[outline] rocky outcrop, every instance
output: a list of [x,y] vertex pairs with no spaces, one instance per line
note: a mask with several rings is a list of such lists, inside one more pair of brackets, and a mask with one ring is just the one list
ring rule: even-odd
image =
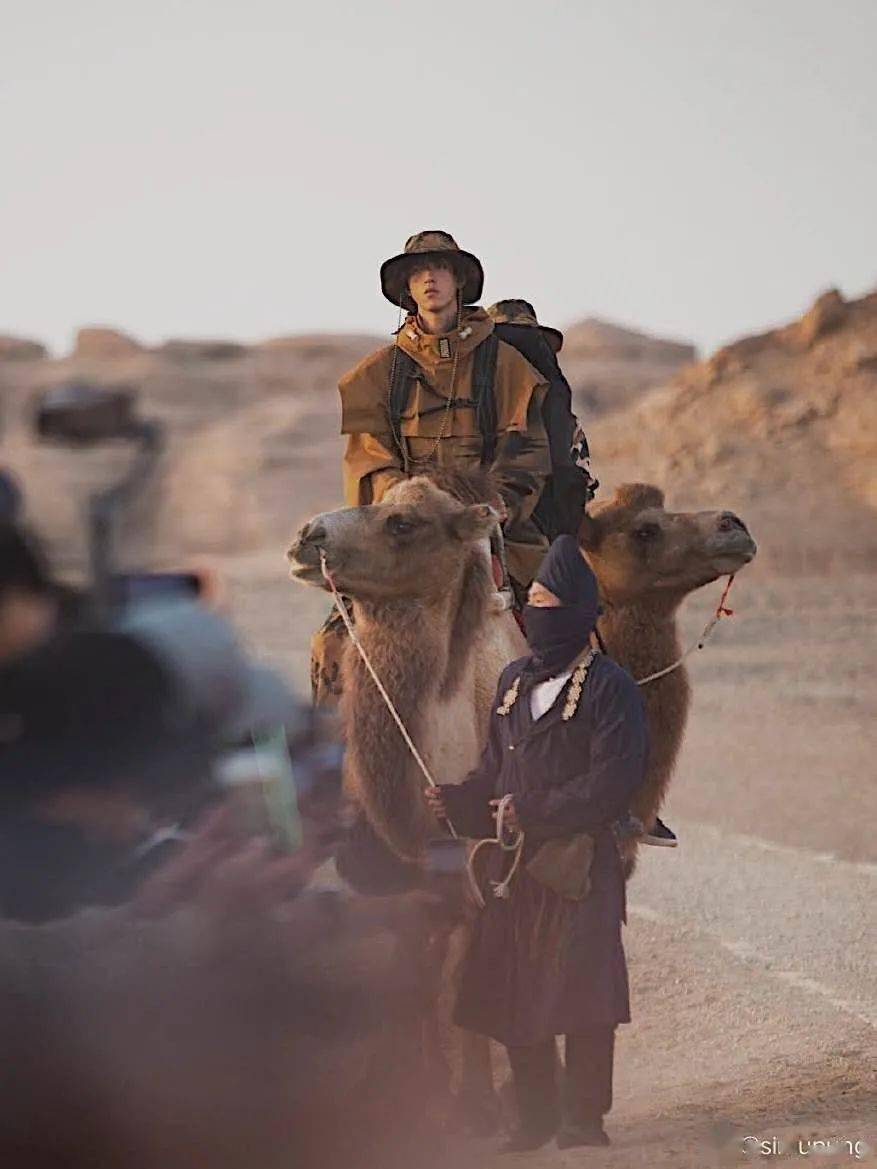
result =
[[842,326],[847,316],[847,304],[837,289],[831,289],[818,297],[811,308],[797,323],[793,330],[793,335],[806,348],[812,347],[818,340]]
[[47,355],[46,347],[34,340],[7,335],[0,335],[0,361],[32,361],[44,359]]
[[594,318],[590,318],[566,328],[563,349],[560,356],[562,366],[573,390],[575,408],[586,430],[592,417],[626,409],[655,387],[663,384],[680,369],[697,358],[696,348],[689,343],[659,338]]
[[819,296],[808,311],[799,319],[783,327],[740,339],[717,350],[705,363],[712,381],[739,374],[753,366],[760,356],[773,351],[810,349],[820,340],[842,327],[847,319],[849,306],[837,289],[831,289]]
[[836,290],[820,296],[803,316],[785,326],[726,345],[707,360],[680,371],[666,386],[647,395],[628,412],[596,421],[589,433],[595,471],[605,488],[634,476],[661,484],[675,503],[696,500],[704,506],[739,506],[753,522],[762,550],[758,572],[773,564],[801,571],[828,561],[863,567],[877,566],[877,438],[877,294],[846,303]]
[[144,352],[146,348],[128,334],[114,328],[90,326],[81,328],[77,331],[73,353],[74,357],[95,360],[111,360],[132,357]]
[[312,359],[337,358],[338,354],[356,353],[361,356],[379,348],[383,344],[387,344],[392,338],[384,338],[368,334],[351,334],[318,333],[314,334],[301,334],[269,338],[259,343],[254,347],[260,352]]
[[665,363],[674,367],[695,360],[697,355],[696,347],[689,343],[659,338],[595,318],[589,318],[566,329],[564,335],[564,359],[575,358],[587,358],[603,360],[642,361]]
[[157,350],[162,356],[176,362],[186,363],[200,361],[224,361],[237,359],[247,356],[250,350],[248,346],[229,340],[202,340],[170,339]]

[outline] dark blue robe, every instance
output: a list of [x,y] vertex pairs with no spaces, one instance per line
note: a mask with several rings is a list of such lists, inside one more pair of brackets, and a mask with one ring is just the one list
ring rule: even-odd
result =
[[[511,662],[500,677],[487,743],[479,765],[461,785],[441,788],[449,816],[459,834],[480,839],[496,834],[488,800],[511,793],[525,837],[524,853],[507,901],[493,897],[488,883],[507,873],[511,855],[486,845],[478,857],[479,882],[486,896],[464,964],[455,1020],[460,1026],[487,1035],[507,1045],[530,1045],[560,1034],[574,1034],[630,1021],[627,971],[620,929],[625,917],[625,886],[620,855],[611,825],[628,811],[632,798],[644,780],[648,746],[646,718],[641,693],[631,677],[612,660],[599,654],[591,665],[575,715],[566,722],[562,718],[570,683],[566,684],[550,710],[534,723],[525,688],[506,717],[496,711],[528,659]],[[524,866],[544,840],[585,832],[594,839],[590,892],[580,902],[563,898],[530,877]]]

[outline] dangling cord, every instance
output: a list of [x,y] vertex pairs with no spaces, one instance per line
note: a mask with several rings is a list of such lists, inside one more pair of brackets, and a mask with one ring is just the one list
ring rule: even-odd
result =
[[496,845],[504,852],[514,852],[512,865],[506,877],[500,882],[490,880],[490,884],[494,897],[507,901],[510,896],[510,886],[519,866],[524,844],[524,833],[518,828],[510,840],[506,838],[505,815],[513,799],[513,795],[507,794],[500,800],[496,815],[497,826],[495,837],[485,838],[477,842],[467,858],[467,873],[475,901],[479,908],[483,909],[486,903],[477,881],[474,869],[475,858],[479,850],[485,845]]
[[402,435],[396,433],[392,415],[392,391],[394,385],[399,347],[398,342],[398,336],[401,331],[403,316],[403,307],[400,296],[399,311],[397,321],[397,327],[394,334],[393,354],[387,396],[387,412],[392,437],[401,455],[403,465],[402,470],[407,478],[409,474],[409,457],[407,443]]
[[[703,648],[722,617],[734,615],[734,610],[727,608],[725,604],[736,574],[731,574],[724,588],[714,614],[707,623],[699,637],[676,661],[666,667],[636,681],[637,685],[642,686],[652,682],[673,672],[681,666],[692,653]],[[602,652],[607,653],[605,645],[599,630],[596,626],[594,631]]]
[[[438,786],[411,737],[389,694],[377,673],[358,635],[328,566],[325,550],[320,548],[321,572],[332,593],[334,602],[352,642],[376,686],[387,708],[415,761],[430,787],[434,788]],[[450,819],[444,819],[452,838],[457,839],[458,835]]]
[[430,451],[427,455],[411,460],[419,464],[428,464],[437,453],[441,442],[445,435],[445,431],[454,406],[460,340],[459,335],[461,326],[462,308],[462,289],[457,289],[456,341],[454,351],[449,392],[439,432]]

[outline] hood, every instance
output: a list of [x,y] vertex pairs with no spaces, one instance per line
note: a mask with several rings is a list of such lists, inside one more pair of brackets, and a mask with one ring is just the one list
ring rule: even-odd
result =
[[459,345],[459,357],[464,357],[472,352],[494,329],[494,322],[482,308],[464,308],[461,315],[460,329],[441,335],[426,334],[421,331],[414,315],[408,316],[397,336],[397,344],[428,372],[436,370],[442,366],[450,366],[453,360],[455,349]]

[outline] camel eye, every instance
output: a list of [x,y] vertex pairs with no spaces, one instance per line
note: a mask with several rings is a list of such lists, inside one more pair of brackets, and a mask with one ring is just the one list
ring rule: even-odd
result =
[[404,536],[409,534],[414,531],[417,525],[413,520],[401,515],[390,515],[386,522],[386,527],[389,533],[394,536]]
[[640,543],[646,543],[656,539],[660,533],[660,529],[657,524],[650,523],[643,524],[633,530],[632,534],[635,540]]

